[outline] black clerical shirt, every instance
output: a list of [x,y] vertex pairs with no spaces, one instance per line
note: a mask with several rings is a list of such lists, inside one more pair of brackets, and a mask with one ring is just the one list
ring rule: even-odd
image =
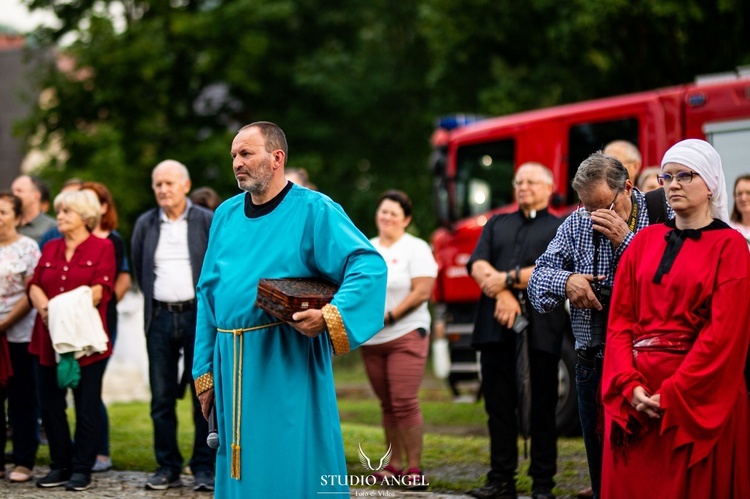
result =
[[[508,271],[533,265],[538,257],[542,255],[553,238],[562,219],[551,214],[545,209],[537,212],[535,218],[527,218],[521,210],[513,213],[493,216],[484,227],[476,247],[467,265],[470,274],[474,262],[478,260],[487,260],[497,271]],[[526,310],[530,323],[529,328],[529,344],[531,348],[556,355],[560,354],[563,335],[570,327],[569,319],[563,305],[558,306],[552,313],[540,314],[529,304],[526,290],[522,290],[522,298],[527,301]],[[472,340],[472,345],[479,349],[490,344],[504,342],[507,337],[516,333],[500,325],[494,317],[495,300],[482,294],[478,308]],[[513,289],[513,293],[518,297],[518,290]]]

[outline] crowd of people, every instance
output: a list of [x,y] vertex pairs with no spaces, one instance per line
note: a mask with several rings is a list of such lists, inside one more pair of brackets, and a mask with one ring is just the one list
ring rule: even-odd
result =
[[[377,236],[368,240],[334,201],[315,190],[304,170],[287,168],[288,145],[283,130],[269,121],[243,126],[231,143],[232,170],[242,193],[223,201],[210,187],[193,190],[187,166],[172,159],[159,162],[151,173],[156,206],[136,219],[128,259],[113,197],[104,184],[70,179],[53,200],[42,181],[23,174],[0,197],[0,386],[5,422],[12,427],[11,482],[32,481],[41,434],[47,435],[51,468],[35,485],[81,491],[92,487],[92,473],[112,468],[107,410],[101,399],[102,380],[118,334],[116,305],[135,281],[143,294],[156,471],[143,485],[156,491],[181,486],[185,461],[177,443],[176,399],[190,391],[194,440],[189,464],[195,491],[216,491],[217,497],[272,497],[280,484],[267,478],[284,469],[284,492],[295,498],[347,492],[349,486],[330,358],[359,347],[369,381],[381,405],[386,465],[371,470],[376,484],[426,489],[422,460],[424,422],[418,396],[428,355],[431,318],[428,306],[438,269],[428,243],[408,233],[413,208],[407,193],[389,189],[378,198],[375,211]],[[750,175],[735,179],[731,215],[720,154],[705,140],[688,139],[669,148],[658,167],[643,168],[636,145],[618,139],[578,165],[572,184],[580,202],[564,220],[549,211],[555,177],[545,165],[529,161],[517,167],[512,182],[518,210],[490,217],[466,266],[481,292],[471,344],[479,353],[490,441],[486,484],[467,493],[481,499],[517,497],[518,437],[531,441],[529,473],[533,499],[554,499],[557,452],[556,414],[558,369],[564,335],[573,333],[577,355],[575,386],[591,485],[579,497],[750,497],[750,403],[745,377],[750,329]],[[279,321],[254,304],[260,278],[324,279],[338,288],[332,300],[319,309],[295,310],[291,321]],[[65,399],[72,390],[76,433],[71,436]],[[209,419],[217,432],[218,450],[208,446]],[[57,217],[45,215],[51,202]]]
[[[0,193],[0,364],[0,394],[8,406],[3,419],[12,430],[12,469],[7,477],[14,483],[33,480],[36,455],[42,435],[49,443],[51,472],[35,481],[40,488],[63,486],[69,490],[85,490],[92,485],[91,473],[111,469],[108,414],[100,396],[103,375],[118,334],[117,303],[131,287],[131,270],[124,239],[116,230],[118,223],[117,210],[111,193],[103,183],[69,179],[54,200],[55,221],[45,213],[51,201],[47,186],[37,178],[23,175],[14,180],[10,191]],[[167,470],[179,477],[183,464],[177,446],[175,403],[181,387],[192,386],[188,369],[181,384],[177,377],[177,363],[181,356],[188,366],[191,360],[195,321],[179,330],[147,328],[148,338],[150,360],[155,449],[159,470],[145,485],[154,489],[167,488],[162,480]],[[158,250],[137,239],[133,249],[135,277],[142,283],[155,283],[142,275],[144,251],[150,274],[169,279],[182,254],[170,246],[174,241],[174,231],[161,239],[158,234],[147,242],[161,245]],[[213,490],[214,455],[206,444],[207,426],[195,397],[196,451],[190,464],[196,490]],[[172,214],[174,206],[188,206],[187,193],[176,188],[175,174],[162,179],[163,168],[155,168],[153,186],[159,211]],[[222,201],[211,188],[203,188],[190,193],[200,202],[214,207]],[[75,435],[71,436],[66,413],[66,394],[72,389],[76,418]],[[209,210],[197,207],[205,240],[212,215]],[[194,290],[193,281],[161,284],[159,289]],[[172,344],[173,334],[186,333],[185,344]],[[165,334],[168,353],[158,347],[159,333]],[[181,247],[187,255],[187,238],[184,234]],[[154,299],[148,303],[161,311],[160,302]],[[195,265],[194,282],[200,270],[200,260]],[[0,440],[5,448],[6,431],[1,432]],[[146,292],[150,300],[154,294],[150,289]],[[176,276],[183,278],[178,265]]]

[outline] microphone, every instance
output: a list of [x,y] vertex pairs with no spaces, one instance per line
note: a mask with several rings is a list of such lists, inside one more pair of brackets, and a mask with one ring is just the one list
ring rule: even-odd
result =
[[219,444],[219,439],[217,427],[215,403],[211,408],[209,415],[208,422],[208,428],[207,443],[208,447],[214,449],[218,448]]

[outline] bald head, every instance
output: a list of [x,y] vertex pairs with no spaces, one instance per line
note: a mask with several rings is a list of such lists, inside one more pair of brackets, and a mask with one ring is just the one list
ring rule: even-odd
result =
[[639,173],[641,168],[642,160],[641,154],[637,147],[631,142],[623,140],[616,140],[606,145],[603,151],[604,154],[613,157],[621,162],[628,171],[631,182],[635,185]]
[[167,159],[157,164],[154,168],[152,172],[152,177],[158,171],[170,171],[174,172],[180,176],[185,180],[190,180],[190,175],[187,167],[183,164],[175,160]]
[[516,171],[516,179],[521,172],[528,170],[536,170],[540,173],[541,178],[546,184],[550,185],[554,185],[554,176],[551,170],[539,162],[534,162],[532,161],[521,164]]

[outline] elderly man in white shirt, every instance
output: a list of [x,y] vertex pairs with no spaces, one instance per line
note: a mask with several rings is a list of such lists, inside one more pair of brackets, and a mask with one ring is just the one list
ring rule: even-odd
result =
[[[149,359],[149,375],[152,394],[151,413],[154,426],[154,442],[158,471],[146,482],[146,489],[163,490],[182,485],[180,474],[184,463],[177,442],[176,400],[181,389],[178,371],[179,358],[183,358],[183,376],[189,376],[192,368],[196,315],[195,292],[207,244],[212,212],[191,203],[187,197],[191,184],[187,168],[176,160],[166,160],[155,166],[152,175],[152,185],[158,206],[141,215],[136,223],[131,244],[134,273],[144,295],[144,321]],[[194,490],[213,491],[214,485],[215,452],[206,445],[208,426],[202,414],[192,383],[186,383],[190,387],[194,410],[193,417],[196,430],[190,467],[194,477]]]

